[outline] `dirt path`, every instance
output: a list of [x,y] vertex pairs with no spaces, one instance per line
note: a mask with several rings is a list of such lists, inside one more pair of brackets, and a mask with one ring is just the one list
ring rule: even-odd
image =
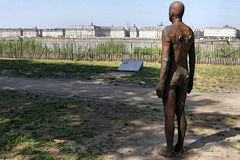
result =
[[[85,81],[73,79],[34,79],[14,77],[7,77],[1,76],[0,79],[1,82],[0,89],[9,90],[28,91],[33,93],[57,96],[69,97],[76,96],[83,98],[101,100],[106,100],[126,102],[126,103],[131,104],[148,103],[161,104],[161,100],[157,98],[154,88],[142,88],[140,87],[136,88],[136,86],[132,87],[121,85],[116,86],[112,84],[105,82],[102,80],[89,81]],[[231,94],[202,93],[193,93],[187,96],[190,101],[190,105],[192,100],[196,102],[201,100],[203,101],[196,105],[205,105],[209,103],[217,103],[222,105],[226,105],[228,110],[234,109],[233,114],[240,109],[239,93]]]
[[[189,124],[188,132],[187,132],[185,144],[187,152],[183,155],[176,158],[179,159],[239,159],[240,157],[239,151],[240,145],[240,132],[238,127],[240,127],[239,119],[240,113],[240,108],[239,93],[231,94],[217,94],[193,93],[188,96],[186,108],[186,112],[189,113],[188,119],[193,119]],[[154,88],[140,88],[119,85],[117,86],[111,84],[100,80],[91,81],[87,81],[59,79],[33,79],[13,77],[2,77],[0,79],[1,82],[0,87],[1,90],[14,90],[22,92],[28,91],[37,94],[47,95],[61,97],[74,97],[88,99],[91,101],[102,101],[108,103],[124,103],[130,106],[132,105],[137,106],[149,105],[151,107],[160,107],[160,110],[163,110],[162,101],[156,97]],[[165,145],[164,131],[163,124],[149,127],[146,123],[142,125],[141,131],[144,131],[144,135],[139,139],[136,138],[141,132],[133,134],[129,137],[125,137],[125,141],[120,139],[119,144],[114,147],[115,152],[110,155],[106,155],[104,159],[132,159],[136,160],[155,159],[165,159],[156,155],[157,150],[161,147]],[[222,123],[214,123],[218,121]],[[121,140],[125,142],[121,144]],[[230,116],[235,116],[234,118]]]

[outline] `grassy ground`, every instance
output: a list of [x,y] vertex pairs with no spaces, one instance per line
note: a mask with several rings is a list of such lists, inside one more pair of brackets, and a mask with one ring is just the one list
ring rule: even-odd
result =
[[[155,141],[164,140],[163,132],[163,128],[164,117],[162,109],[152,104],[142,104],[139,106],[129,106],[121,102],[107,103],[81,100],[76,97],[68,98],[59,98],[32,94],[28,92],[20,93],[13,91],[0,91],[0,160],[8,159],[31,160],[45,159],[43,160],[75,160],[79,159],[90,160],[96,160],[105,159],[105,156],[110,155],[116,151],[120,146],[128,145],[131,141],[137,148],[141,146],[152,148],[151,142],[147,146],[143,143],[136,143],[145,137],[145,141],[152,140],[155,136]],[[238,115],[223,114],[216,112],[211,113],[208,108],[204,107],[209,112],[187,112],[187,118],[188,124],[187,137],[196,137],[199,141],[188,146],[190,148],[197,148],[200,143],[203,147],[208,142],[220,142],[224,141],[224,147],[230,147],[231,151],[240,153],[240,149],[239,128],[238,128],[240,120]],[[213,152],[214,145],[210,149],[208,145],[207,152]],[[162,135],[160,140],[158,136],[160,130]],[[237,140],[230,140],[234,135]],[[232,131],[228,131],[230,127]]]
[[[152,104],[143,104],[139,106],[129,106],[121,102],[107,103],[80,100],[78,97],[67,98],[59,98],[40,95],[34,95],[28,92],[20,93],[10,91],[0,91],[0,160],[9,159],[25,159],[32,160],[37,159],[58,160],[70,160],[83,159],[90,160],[101,159],[115,151],[117,147],[121,146],[124,138],[132,136],[138,139],[144,138],[144,136],[136,137],[134,133],[142,133],[152,137],[156,136],[154,128],[163,129],[163,125],[164,117],[162,109]],[[90,62],[56,61],[34,60],[0,60],[0,71],[1,75],[16,76],[22,76],[32,78],[75,78],[85,80],[91,80],[103,78],[113,83],[131,83],[143,87],[154,87],[159,80],[160,64],[156,63],[145,63],[143,70],[119,79],[114,77],[104,77],[102,74],[116,71],[121,62]],[[199,113],[188,112],[187,117],[188,125],[188,137],[196,137],[203,145],[215,138],[219,141],[224,141],[224,148],[227,144],[232,150],[240,153],[239,143],[239,115],[221,114],[217,111],[213,112]],[[195,83],[194,90],[202,92],[234,92],[239,89],[240,79],[240,66],[196,65]],[[214,152],[213,148],[206,148],[206,152]],[[238,138],[233,144],[231,137],[234,137]],[[217,108],[210,105],[210,108],[205,108],[208,112],[211,108]],[[190,148],[196,148],[194,142]],[[142,131],[147,127],[152,130]],[[124,143],[129,143],[127,139]],[[228,131],[229,127],[233,130]],[[137,139],[132,141],[136,143]]]
[[86,62],[65,61],[55,60],[56,61],[50,60],[0,60],[0,66],[2,75],[3,74],[18,76],[22,76],[31,78],[33,77],[46,78],[44,77],[57,78],[72,78],[76,77],[82,79],[92,79],[99,75],[101,73],[105,73],[110,72],[116,70],[119,63],[119,62],[106,63],[104,62],[90,62],[92,61]]
[[[125,128],[129,127],[131,119],[140,119],[149,124],[150,125],[161,120],[157,114],[153,115],[154,113],[158,113],[161,111],[156,108],[150,108],[148,107],[142,110],[137,110],[133,107],[128,107],[124,104],[120,102],[116,104],[99,103],[87,101],[79,100],[75,98],[64,99],[30,94],[31,93],[18,93],[10,90],[8,91],[1,91],[0,102],[0,159],[10,158],[34,160],[35,159],[39,159],[56,160],[54,159],[69,160],[84,159],[91,160],[100,159],[106,153],[110,153],[113,148],[113,137],[121,137],[126,130]],[[141,118],[142,114],[146,117]]]
[[[46,77],[53,78],[76,78],[86,80],[96,79],[101,78],[117,84],[122,82],[133,83],[143,87],[155,87],[155,86],[159,80],[160,68],[160,64],[156,63],[144,63],[144,68],[140,71],[135,73],[130,76],[123,77],[119,79],[115,77],[103,77],[102,74],[116,71],[121,62],[106,62],[88,61],[82,62],[66,61],[32,60],[0,60],[0,75],[20,76],[29,77],[42,78]],[[194,84],[194,90],[200,92],[235,92],[239,90],[240,84],[240,66],[206,65],[196,65],[195,79]]]
[[195,84],[194,89],[201,92],[232,92],[239,91],[240,85],[240,66],[234,66],[214,65],[197,65],[196,68],[195,80]]

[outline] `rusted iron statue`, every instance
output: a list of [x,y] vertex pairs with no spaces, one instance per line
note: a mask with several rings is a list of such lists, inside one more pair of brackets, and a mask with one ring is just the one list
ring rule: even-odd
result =
[[[169,9],[169,18],[173,25],[168,26],[163,30],[162,35],[162,49],[161,66],[160,81],[157,86],[156,90],[158,98],[162,98],[164,107],[165,119],[165,133],[167,145],[167,147],[159,150],[158,154],[168,157],[172,157],[174,152],[181,153],[185,152],[183,146],[185,133],[187,125],[186,121],[184,108],[186,99],[186,95],[192,91],[195,65],[194,34],[190,27],[189,27],[182,22],[182,18],[184,11],[184,7],[183,3],[177,1],[172,3]],[[176,113],[178,124],[178,139],[177,144],[173,147],[174,133],[174,116]],[[187,54],[189,54],[189,60],[190,74],[188,68]]]

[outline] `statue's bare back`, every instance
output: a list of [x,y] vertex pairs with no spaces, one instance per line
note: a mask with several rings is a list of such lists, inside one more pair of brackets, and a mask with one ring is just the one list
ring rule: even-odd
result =
[[188,71],[187,59],[187,55],[189,52],[194,42],[194,36],[191,28],[181,22],[177,22],[167,27],[163,30],[163,39],[164,43],[170,43],[170,65],[168,73],[168,77],[166,77],[167,82],[171,84],[168,84],[172,86],[176,85],[180,85],[184,83],[186,84],[190,77]]

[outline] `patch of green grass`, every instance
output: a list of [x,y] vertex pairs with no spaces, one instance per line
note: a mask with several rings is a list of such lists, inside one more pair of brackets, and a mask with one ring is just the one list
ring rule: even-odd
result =
[[32,154],[45,154],[45,151],[42,149],[34,149],[33,151],[32,149]]
[[195,133],[194,130],[191,129],[187,131],[191,132],[189,133]]
[[205,149],[203,149],[207,152],[213,152],[214,150],[214,148],[213,147],[209,147]]
[[216,120],[218,121],[222,121],[222,119],[217,118]]
[[240,147],[236,147],[235,145],[231,145],[231,147],[237,149],[235,150],[240,151]]
[[235,120],[238,118],[236,117],[231,115],[227,115],[228,118]]
[[32,77],[51,77],[70,78],[77,77],[83,79],[93,79],[91,78],[95,76],[95,77],[100,75],[102,73],[106,73],[111,72],[116,70],[119,64],[119,62],[110,62],[112,63],[104,62],[90,62],[86,61],[82,62],[67,61],[53,60],[0,60],[0,65],[1,71],[5,70],[9,70],[8,74],[17,76]]
[[186,119],[190,120],[193,120],[193,116],[189,115],[188,116],[187,114]]
[[78,159],[83,159],[81,158],[85,157],[86,153],[82,152],[79,152],[77,156]]
[[25,139],[24,135],[21,133],[13,130],[9,130],[11,131],[8,131],[1,135],[1,137],[4,137],[4,139],[1,139],[0,143],[0,147],[1,151],[5,150],[7,151],[11,149],[11,148],[19,143],[22,143]]
[[[30,77],[48,77],[53,78],[57,77],[64,78],[73,78],[75,77],[79,79],[90,80],[90,79],[103,78],[100,73],[107,73],[111,72],[116,71],[120,63],[120,62],[82,61],[75,62],[75,61],[48,60],[47,60],[0,60],[0,71],[8,71],[1,74]],[[212,92],[235,91],[239,87],[240,71],[240,66],[220,65],[198,65],[197,63],[195,70],[194,86],[194,90],[201,92]],[[160,63],[144,63],[143,69],[121,79],[117,79],[114,77],[105,77],[109,80],[115,85],[119,84],[114,82],[126,81],[140,85],[146,87],[155,87],[159,81],[160,71]],[[233,84],[233,87],[228,84]]]
[[220,136],[225,136],[225,134],[221,132],[220,132],[216,134]]
[[160,109],[156,108],[153,108],[153,111],[160,112]]
[[[204,84],[201,86],[202,90],[200,90],[205,92],[205,91],[211,88],[213,88],[214,92],[218,89],[222,90],[223,89],[227,89],[231,87],[232,86],[228,84],[232,84],[233,80],[237,78],[238,80],[240,77],[240,67],[238,66],[233,66],[215,65],[196,65],[195,83],[196,86],[199,86],[199,84]],[[234,81],[234,83],[239,83],[235,81]],[[209,85],[209,87],[205,87],[208,85]]]
[[129,123],[128,122],[124,122],[124,126],[129,126]]
[[[4,102],[5,96],[0,96],[0,115],[1,119],[0,124],[0,151],[8,152],[16,146],[18,145],[18,150],[10,156],[15,157],[17,156],[26,159],[25,154],[30,159],[55,159],[57,158],[47,156],[47,148],[54,148],[58,150],[60,154],[73,157],[77,160],[77,155],[72,155],[73,151],[66,153],[61,153],[60,150],[64,150],[63,145],[59,144],[55,144],[54,139],[60,139],[68,141],[72,141],[78,144],[87,145],[83,143],[88,139],[93,138],[99,133],[96,131],[100,125],[97,120],[91,118],[96,116],[98,114],[89,109],[97,110],[98,107],[89,102],[80,100],[70,99],[62,99],[54,97],[47,97],[31,95],[37,98],[33,100],[30,96],[25,97],[25,94],[6,92],[1,91],[1,94],[7,96],[12,95],[16,97]],[[84,159],[96,152],[94,152],[82,155]],[[68,108],[67,105],[78,105],[73,108]],[[112,106],[107,106],[107,108],[112,108]],[[99,150],[99,155],[101,155],[101,151]],[[62,158],[66,160],[71,158]],[[76,122],[78,124],[71,124]],[[89,116],[90,113],[93,116]]]
[[112,137],[114,135],[110,133],[109,132],[108,137]]
[[84,137],[93,138],[94,136],[94,132],[88,129],[83,129],[81,132],[81,133]]

